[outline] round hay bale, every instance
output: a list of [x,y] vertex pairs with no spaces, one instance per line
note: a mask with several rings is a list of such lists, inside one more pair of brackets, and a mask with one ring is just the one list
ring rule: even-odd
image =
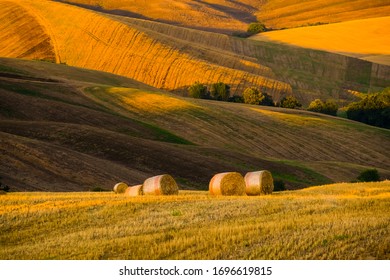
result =
[[272,193],[274,188],[272,173],[266,170],[262,170],[264,171],[249,172],[245,175],[246,193],[246,194],[250,196],[261,195],[271,194]]
[[130,196],[132,197],[139,196],[143,195],[143,185],[135,185],[137,186],[128,187],[125,192],[125,196]]
[[121,183],[117,183],[114,187],[113,190],[114,192],[119,194],[121,193],[125,193],[125,192],[128,187],[129,186],[125,183],[123,182],[119,182]]
[[221,173],[214,175],[209,184],[209,188],[210,194],[215,195],[222,195],[229,196],[236,195],[238,196],[245,195],[245,183],[244,179],[240,173],[234,172],[224,172],[226,173]]
[[178,193],[178,186],[175,181],[173,177],[167,174],[163,174],[165,175],[160,175],[149,178],[144,181],[143,186],[143,191],[144,195],[177,195]]

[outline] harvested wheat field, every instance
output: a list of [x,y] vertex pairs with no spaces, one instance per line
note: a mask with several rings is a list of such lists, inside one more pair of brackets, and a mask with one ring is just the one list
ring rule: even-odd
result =
[[0,196],[0,259],[196,259],[269,259],[273,260],[284,259],[306,260],[317,259],[339,260],[350,259],[390,259],[390,212],[390,181],[374,183],[342,184],[319,186],[297,191],[276,192],[268,196],[211,196],[205,191],[180,191],[179,196],[147,196],[133,197],[119,196],[112,193],[11,193]]
[[246,31],[248,23],[259,20],[274,28],[293,27],[311,23],[324,22],[336,22],[390,15],[390,6],[388,0],[306,0],[302,1],[292,0],[246,0],[234,1],[212,0],[199,1],[183,0],[172,0],[168,2],[163,0],[143,1],[123,0],[119,1],[107,0],[66,0],[62,2],[68,2],[107,13],[145,19],[210,31],[226,33],[241,31]]
[[366,60],[383,64],[390,65],[390,28],[390,16],[367,19],[350,21],[346,22],[316,26],[298,28],[269,32],[256,35],[250,38],[254,40],[278,42],[306,48],[323,50],[360,58]]
[[[274,75],[271,70],[264,67],[265,72],[260,75],[246,71],[245,58],[239,57],[232,54],[222,56],[222,61],[234,60],[233,64],[216,61],[210,62],[200,54],[195,53],[208,50],[198,50],[193,52],[188,44],[182,46],[169,44],[170,40],[164,39],[162,35],[147,33],[142,30],[123,23],[119,20],[88,10],[65,4],[49,1],[24,1],[15,0],[2,3],[7,9],[0,10],[0,16],[6,20],[2,36],[7,39],[0,48],[0,56],[41,59],[47,59],[49,50],[58,63],[109,72],[125,76],[161,89],[183,91],[197,81],[209,84],[221,81],[231,85],[233,93],[240,93],[247,87],[252,85],[260,87],[270,94],[277,95],[291,93],[291,85],[269,77]],[[26,15],[32,23],[27,30],[18,28],[26,23],[25,17],[14,18],[9,9],[18,10],[20,14]],[[13,45],[26,45],[26,49],[34,47],[34,53],[24,52],[24,49],[13,50]],[[33,34],[40,33],[32,37],[30,33],[33,28]]]
[[331,23],[385,16],[390,14],[390,2],[386,0],[305,0],[301,1],[293,0],[268,0],[262,8],[262,10],[256,14],[260,21],[266,22],[270,26],[274,28],[290,28],[309,24],[324,23]]

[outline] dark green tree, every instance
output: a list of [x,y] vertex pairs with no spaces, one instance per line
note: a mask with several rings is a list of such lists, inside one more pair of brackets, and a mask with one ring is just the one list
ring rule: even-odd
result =
[[212,84],[210,93],[212,98],[216,100],[224,101],[228,101],[230,96],[230,86],[222,82],[220,82]]
[[315,99],[315,100],[311,102],[308,108],[309,111],[317,112],[330,115],[336,115],[338,110],[338,107],[335,101],[329,100],[328,100],[325,102],[319,99]]
[[205,99],[209,98],[209,93],[207,87],[198,81],[196,82],[188,88],[188,92],[190,97],[196,98],[200,98]]
[[280,107],[285,108],[289,108],[293,109],[302,107],[302,105],[294,96],[290,95],[285,97],[280,101]]
[[379,173],[377,169],[368,169],[363,171],[362,171],[358,177],[357,178],[358,181],[363,182],[375,182],[380,181],[380,177]]
[[244,91],[243,96],[244,103],[248,104],[259,105],[270,106],[274,106],[274,104],[273,100],[271,96],[265,93],[260,92],[257,88],[253,87],[249,87],[251,88],[248,88]]
[[266,26],[262,23],[258,22],[251,22],[248,27],[247,32],[252,35],[267,31],[267,30]]
[[386,128],[390,128],[390,87],[378,93],[367,94],[361,101],[352,103],[348,107],[346,112],[348,118],[351,119],[362,122],[372,125]]

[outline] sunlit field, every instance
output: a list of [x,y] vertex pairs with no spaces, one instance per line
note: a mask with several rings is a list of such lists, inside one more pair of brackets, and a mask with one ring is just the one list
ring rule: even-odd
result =
[[130,198],[110,192],[104,193],[10,193],[0,196],[0,259],[390,259],[390,181],[378,183],[337,184],[309,188],[297,191],[275,192],[271,195],[256,197],[214,197],[203,191],[180,191],[179,196],[143,197]]
[[252,37],[254,40],[279,42],[298,46],[306,48],[317,49],[339,53],[364,59],[374,62],[390,65],[390,31],[388,27],[390,24],[390,16],[384,17],[351,21],[339,23],[297,28],[270,32],[263,33]]

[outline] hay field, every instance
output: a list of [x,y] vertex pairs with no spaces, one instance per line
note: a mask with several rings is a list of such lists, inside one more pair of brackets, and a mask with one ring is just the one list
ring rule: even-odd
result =
[[341,259],[390,259],[390,215],[388,210],[390,206],[390,181],[377,183],[341,184],[314,187],[303,190],[278,193],[261,197],[213,197],[206,192],[194,191],[181,191],[178,196],[160,197],[128,197],[111,193],[11,193],[0,196],[0,259],[244,259]]
[[234,1],[212,0],[197,1],[185,0],[172,0],[167,2],[163,0],[145,1],[123,0],[119,1],[105,0],[65,0],[64,2],[80,5],[108,13],[163,22],[175,25],[189,27],[209,31],[228,33],[247,30],[248,23],[258,20],[273,28],[295,27],[310,23],[325,22],[337,22],[375,17],[386,16],[390,14],[390,6],[388,1],[384,0],[306,0],[302,1],[292,0],[244,0]]
[[43,62],[0,58],[0,93],[1,99],[0,116],[1,152],[4,160],[0,170],[5,181],[16,190],[65,191],[86,191],[97,186],[110,189],[118,182],[125,181],[130,185],[141,184],[146,178],[159,174],[171,174],[184,189],[204,189],[213,175],[220,172],[237,171],[243,174],[249,171],[268,169],[276,179],[283,180],[290,189],[299,188],[333,182],[354,180],[363,169],[376,167],[384,179],[390,176],[389,151],[385,149],[390,138],[389,131],[344,119],[308,112],[186,98],[160,91],[130,79],[106,73]]
[[90,0],[73,0],[69,1],[61,1],[73,4],[80,5],[108,13],[152,20],[176,25],[189,27],[208,31],[228,33],[233,31],[246,30],[248,23],[255,21],[256,18],[254,14],[258,9],[263,1],[259,0],[252,1],[248,0],[233,1],[211,0],[200,1],[186,0],[176,0],[166,1],[162,0],[146,1],[123,0],[119,1],[107,0],[102,1]]
[[[278,100],[284,95],[293,92],[305,106],[317,98],[326,99],[331,98],[339,100],[341,105],[354,101],[355,97],[349,91],[367,92],[378,91],[389,84],[390,67],[336,54],[272,43],[247,40],[222,34],[202,31],[141,19],[98,12],[52,1],[28,1],[12,0],[1,2],[4,8],[0,10],[0,16],[4,22],[1,36],[4,40],[0,42],[0,56],[27,58],[53,61],[64,64],[119,74],[159,88],[185,94],[187,87],[197,81],[209,84],[220,81],[230,84],[232,93],[239,94],[246,88],[253,85],[261,88]],[[251,3],[231,1],[229,5],[246,5]],[[21,17],[16,17],[8,10],[17,10]],[[28,18],[29,25],[24,24]]]
[[310,24],[314,24],[319,22],[324,23],[333,23],[354,20],[378,17],[389,16],[390,12],[390,6],[389,1],[385,0],[305,0],[301,1],[293,0],[268,0],[261,10],[255,14],[260,21],[264,21],[270,26],[276,28],[290,28]]
[[390,65],[390,31],[388,27],[390,24],[390,16],[385,17],[381,17],[361,20],[357,20],[326,25],[298,28],[269,32],[252,36],[251,39],[262,41],[269,41],[293,45],[305,48],[316,49],[333,52],[355,57],[373,62]]
[[[187,87],[198,81],[209,84],[221,81],[231,85],[233,93],[239,93],[249,86],[257,86],[263,88],[270,94],[276,95],[290,93],[292,88],[289,84],[273,79],[274,75],[270,69],[263,67],[253,73],[248,71],[257,67],[246,67],[252,62],[232,54],[223,56],[219,59],[210,62],[207,58],[213,55],[201,55],[208,50],[198,50],[198,54],[179,45],[168,44],[161,39],[159,34],[152,35],[113,19],[95,12],[64,4],[48,1],[24,1],[14,0],[3,3],[8,9],[20,10],[20,14],[28,16],[33,23],[25,28],[20,28],[25,22],[25,17],[13,19],[13,13],[8,13],[6,9],[0,11],[1,16],[12,23],[4,27],[3,36],[13,42],[0,48],[0,56],[26,58],[31,58],[18,49],[14,50],[13,46],[27,44],[27,48],[34,46],[39,51],[43,36],[51,47],[51,51],[55,53],[56,62],[80,67],[108,72],[125,76],[161,89],[185,91]],[[25,38],[30,31],[39,33],[39,36]],[[45,59],[47,55],[41,57],[32,58]]]

